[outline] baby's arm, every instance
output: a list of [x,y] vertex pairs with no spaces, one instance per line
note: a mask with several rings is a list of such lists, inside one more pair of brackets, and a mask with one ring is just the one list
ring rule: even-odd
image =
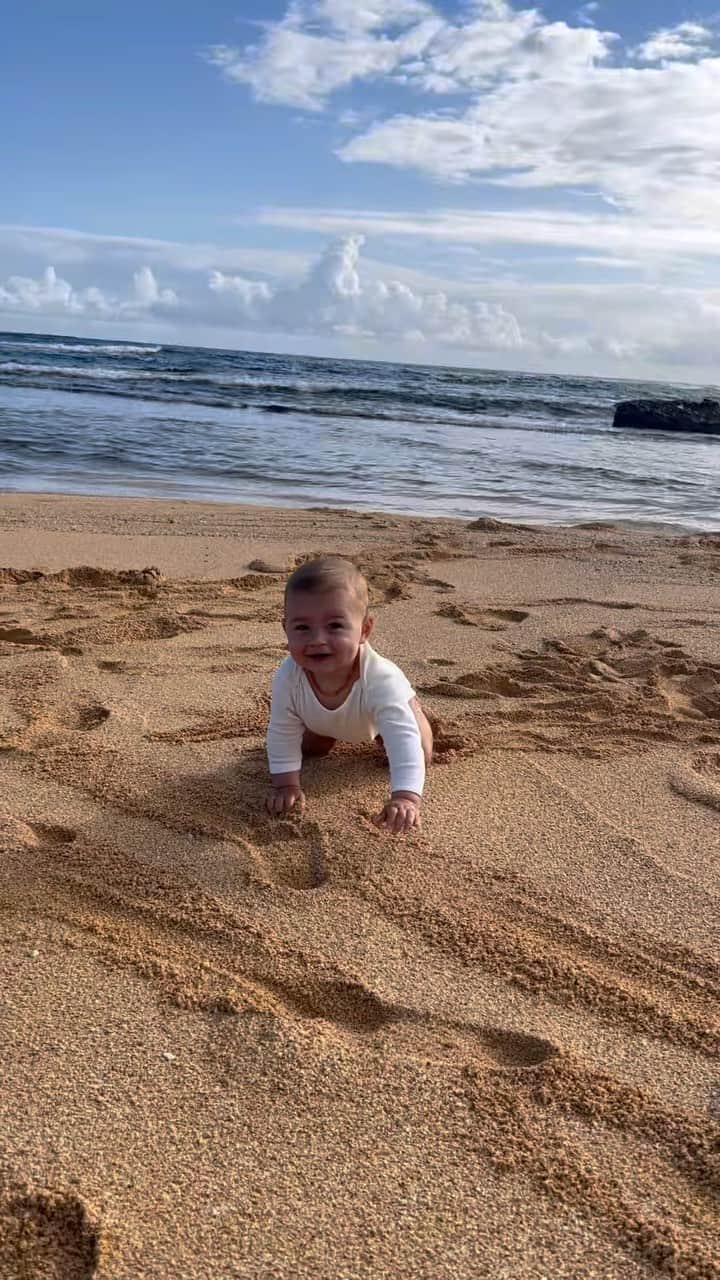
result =
[[382,736],[390,767],[391,779],[391,797],[373,821],[392,833],[399,833],[420,826],[420,806],[425,778],[425,760],[419,726],[413,711],[403,695],[375,708],[375,722]]
[[301,813],[305,806],[305,800],[300,784],[302,753],[303,723],[293,708],[290,681],[285,668],[280,668],[273,682],[270,720],[267,733],[267,751],[271,780],[271,788],[266,799],[266,808],[271,814],[281,815],[296,807]]

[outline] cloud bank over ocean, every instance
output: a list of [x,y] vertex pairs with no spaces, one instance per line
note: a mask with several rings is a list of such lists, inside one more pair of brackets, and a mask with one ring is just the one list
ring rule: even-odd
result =
[[[0,324],[35,327],[74,319],[85,333],[121,323],[127,337],[287,349],[354,355],[662,377],[668,365],[692,382],[714,379],[720,330],[720,25],[709,11],[654,24],[651,10],[638,11],[623,31],[604,29],[602,5],[592,2],[550,18],[541,9],[494,0],[447,3],[412,0],[293,0],[272,19],[251,20],[245,42],[208,43],[194,54],[209,81],[224,86],[224,111],[242,105],[250,131],[281,129],[283,145],[262,149],[264,199],[219,208],[207,239],[122,234],[122,223],[104,233],[20,222],[0,226]],[[318,200],[307,170],[294,202],[272,196],[295,142],[318,181]],[[254,176],[236,173],[239,192]]]

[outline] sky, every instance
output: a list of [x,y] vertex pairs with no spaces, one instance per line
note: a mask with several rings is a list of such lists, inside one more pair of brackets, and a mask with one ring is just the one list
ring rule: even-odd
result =
[[4,15],[0,61],[0,108],[5,124],[0,175],[0,328],[221,347],[717,384],[720,378],[720,8],[671,0],[595,0],[581,5],[552,0],[537,8],[495,0],[193,0],[31,0]]

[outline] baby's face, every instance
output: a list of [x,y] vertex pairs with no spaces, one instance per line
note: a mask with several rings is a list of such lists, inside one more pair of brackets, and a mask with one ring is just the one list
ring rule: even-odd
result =
[[345,587],[320,592],[306,591],[291,592],[287,599],[284,626],[291,656],[298,665],[314,673],[341,674],[348,673],[355,660],[361,643],[366,640],[372,628],[372,618],[366,617],[362,606],[353,592]]

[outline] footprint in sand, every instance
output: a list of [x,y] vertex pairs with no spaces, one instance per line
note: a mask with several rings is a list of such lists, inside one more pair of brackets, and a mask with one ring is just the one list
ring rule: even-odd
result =
[[6,875],[9,869],[14,872],[15,867],[29,861],[34,851],[39,849],[42,839],[36,827],[11,816],[0,814],[0,877]]
[[257,827],[252,833],[252,839],[247,841],[248,849],[262,881],[281,887],[306,891],[317,890],[328,882],[328,859],[329,841],[317,823],[304,821],[301,825],[289,820],[276,819]]
[[701,752],[688,763],[679,765],[670,776],[670,787],[680,795],[720,812],[720,752]]
[[454,584],[442,579],[434,577],[426,576],[421,580],[423,585],[435,587],[440,594],[448,594],[456,589]]
[[97,704],[81,704],[76,706],[53,710],[43,714],[39,714],[23,727],[15,730],[0,741],[0,751],[28,751],[34,748],[50,747],[63,739],[68,731],[75,732],[90,732],[99,728],[111,717],[110,709]]
[[529,617],[530,613],[525,610],[509,608],[484,608],[468,604],[460,605],[454,602],[441,605],[435,612],[437,616],[449,618],[461,625],[475,627],[492,631],[505,631],[508,623],[520,623]]
[[21,895],[27,906],[27,893],[37,881],[49,848],[68,845],[76,840],[77,834],[74,830],[62,826],[37,822],[27,822],[0,814],[0,897],[14,901],[16,896]]
[[404,1006],[387,1004],[362,984],[347,982],[326,982],[300,992],[287,990],[282,994],[292,1010],[303,1018],[327,1022],[335,1030],[360,1042],[364,1048],[375,1050],[395,1058],[416,1058],[436,1062],[465,1060],[493,1067],[534,1067],[557,1055],[557,1046],[541,1038],[479,1025],[435,1019]]
[[422,692],[460,699],[489,699],[495,696],[519,698],[532,694],[532,689],[507,675],[497,671],[489,670],[485,672],[472,672],[457,677],[453,680],[443,679],[431,685],[420,687]]
[[139,616],[130,611],[123,615],[105,621],[93,622],[75,629],[60,637],[43,639],[46,646],[61,646],[64,652],[82,650],[82,645],[120,646],[145,643],[157,640],[170,640],[180,635],[206,629],[208,623],[191,613],[167,612]]
[[348,980],[314,981],[310,977],[304,986],[272,982],[262,984],[280,1004],[279,1012],[350,1042],[358,1049],[377,1053],[392,1059],[419,1059],[425,1062],[457,1065],[467,1063],[493,1068],[530,1068],[538,1066],[559,1054],[558,1046],[543,1038],[493,1027],[437,1019],[408,1007],[386,1003],[361,983]]
[[89,704],[77,707],[62,721],[65,727],[81,731],[90,731],[99,727],[111,717],[110,709],[98,704]]
[[35,835],[41,843],[55,845],[73,843],[77,838],[77,832],[73,829],[58,825],[32,822],[28,822],[27,826]]
[[100,1241],[98,1229],[91,1221],[86,1207],[80,1199],[70,1194],[43,1191],[34,1193],[20,1192],[0,1196],[0,1280],[18,1280],[22,1277],[41,1277],[45,1280],[91,1280],[96,1275],[100,1259]]
[[0,642],[18,646],[25,645],[47,648],[48,644],[47,638],[24,627],[16,626],[14,627],[0,627]]

